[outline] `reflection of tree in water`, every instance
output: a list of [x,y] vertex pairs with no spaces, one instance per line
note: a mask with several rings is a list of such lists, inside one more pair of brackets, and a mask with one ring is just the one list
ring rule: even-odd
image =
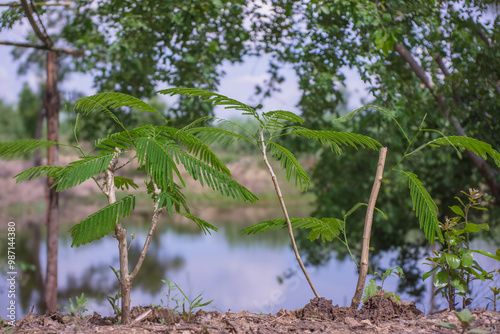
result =
[[[119,285],[114,273],[108,265],[104,265],[92,266],[87,269],[82,277],[78,277],[72,276],[68,277],[66,290],[59,289],[59,300],[67,301],[68,299],[80,294],[83,292],[88,298],[92,298],[101,301],[105,300],[108,295],[113,296],[119,291]],[[178,256],[171,258],[160,254],[158,245],[152,243],[150,249],[141,269],[133,284],[132,289],[140,289],[145,292],[154,293],[160,293],[162,286],[162,281],[170,272],[180,270],[184,264],[184,260]],[[130,263],[134,265],[139,257],[142,246],[137,243],[135,247],[130,248],[129,255]],[[119,260],[117,256],[111,265],[118,269]]]
[[[40,242],[41,238],[40,225],[30,222],[27,229],[23,230],[18,230],[16,234],[16,265],[20,272],[18,272],[18,289],[16,292],[22,309],[26,310],[34,304],[38,310],[44,310],[43,293],[44,286],[40,263]],[[6,254],[3,254],[7,249],[2,247],[2,258],[7,258]]]

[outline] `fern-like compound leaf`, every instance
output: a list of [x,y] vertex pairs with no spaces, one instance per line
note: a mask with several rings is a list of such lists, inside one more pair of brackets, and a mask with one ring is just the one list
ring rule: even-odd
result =
[[0,158],[5,159],[12,159],[27,153],[32,153],[39,149],[48,147],[53,146],[59,144],[57,142],[47,141],[31,139],[23,139],[0,143]]
[[409,181],[409,185],[413,208],[420,223],[420,228],[423,228],[425,235],[429,242],[434,243],[436,235],[442,243],[443,241],[443,237],[440,228],[437,214],[438,208],[434,201],[421,182],[416,175],[410,172],[400,171],[408,177]]
[[205,184],[214,190],[219,192],[223,195],[237,199],[254,203],[259,199],[246,188],[234,180],[229,175],[214,168],[200,160],[190,155],[178,147],[172,146],[169,149],[176,162],[182,164],[188,173],[203,186]]
[[71,246],[77,246],[77,247],[101,238],[114,230],[115,225],[119,223],[121,218],[129,216],[131,211],[135,208],[135,196],[129,195],[120,200],[107,206],[91,215],[84,220],[72,227],[69,231],[71,234],[73,241]]
[[179,178],[183,185],[185,185],[180,173],[170,153],[167,149],[167,147],[177,146],[172,140],[168,141],[164,141],[160,139],[152,138],[144,138],[142,137],[137,139],[136,149],[138,158],[139,166],[144,166],[160,189],[172,189],[174,186],[174,174]]
[[494,149],[493,149],[491,145],[487,143],[473,138],[461,136],[450,136],[446,137],[443,137],[433,140],[426,145],[433,146],[454,146],[462,151],[467,150],[471,151],[477,155],[481,156],[486,161],[489,155],[492,158],[497,166],[500,167],[500,153]]
[[[324,218],[320,219],[312,217],[307,217],[305,218],[290,218],[290,222],[292,226],[292,229],[306,229],[310,230],[309,238],[312,242],[320,237],[323,242],[327,241],[331,241],[335,238],[339,237],[340,233],[344,230],[345,226],[344,221],[336,218]],[[241,231],[245,234],[249,235],[256,234],[272,230],[282,229],[287,227],[286,220],[283,218],[279,219],[275,219],[266,221],[246,227]]]
[[55,181],[57,184],[56,191],[60,192],[74,187],[98,174],[103,173],[108,167],[110,162],[113,157],[114,153],[109,153],[101,156],[92,156],[82,157],[78,160],[70,163],[60,172]]
[[217,170],[227,174],[231,175],[230,171],[214,152],[199,138],[191,133],[173,128],[167,127],[161,127],[161,134],[177,140],[182,144],[183,144],[187,151],[195,156],[201,158],[199,159],[208,164]]
[[277,131],[287,126],[287,122],[292,123],[296,123],[301,124],[305,121],[301,117],[289,111],[279,110],[267,112],[262,115],[265,121],[265,126],[268,130],[273,131]]
[[245,136],[223,129],[219,128],[203,127],[198,128],[192,128],[187,131],[191,133],[196,134],[198,138],[208,145],[212,144],[215,142],[220,143],[224,145],[230,145],[241,140],[246,141],[253,146],[253,142]]
[[373,150],[378,150],[378,148],[383,146],[379,142],[370,137],[363,135],[354,133],[331,131],[315,130],[299,127],[294,127],[292,133],[296,135],[305,137],[309,139],[313,139],[320,142],[329,144],[332,150],[338,154],[342,154],[341,145],[354,147],[357,150],[359,145],[364,148],[369,148]]
[[75,105],[75,110],[83,112],[86,115],[91,115],[97,113],[102,113],[109,116],[111,109],[126,107],[141,112],[148,112],[157,113],[159,112],[147,103],[137,98],[127,94],[116,92],[109,92],[105,93],[100,93],[90,96],[78,99]]
[[281,163],[281,167],[285,170],[286,174],[287,181],[289,181],[293,173],[295,180],[295,184],[300,186],[301,191],[306,191],[310,183],[310,179],[306,172],[297,160],[293,154],[293,153],[284,147],[274,142],[270,141],[265,141],[266,146],[270,148],[272,155],[275,159]]
[[124,177],[116,176],[114,176],[114,183],[116,188],[118,189],[125,190],[129,190],[130,187],[134,189],[138,189],[139,187],[132,179]]
[[243,103],[233,99],[227,97],[223,95],[200,89],[192,88],[181,87],[177,88],[173,88],[158,91],[157,93],[171,96],[176,95],[182,95],[188,97],[198,97],[204,101],[209,103],[215,106],[219,105],[224,107],[226,109],[232,109],[242,111],[242,115],[247,115],[252,116],[258,120],[262,125],[262,121],[259,116],[255,109]]
[[36,178],[39,178],[44,176],[47,177],[57,178],[66,167],[60,166],[36,166],[38,167],[33,167],[26,170],[13,177],[16,179],[16,183],[32,180]]
[[194,222],[200,229],[205,234],[211,234],[211,230],[216,231],[217,231],[217,228],[209,223],[200,218],[199,218],[188,213],[178,212],[177,211],[178,214],[187,218]]

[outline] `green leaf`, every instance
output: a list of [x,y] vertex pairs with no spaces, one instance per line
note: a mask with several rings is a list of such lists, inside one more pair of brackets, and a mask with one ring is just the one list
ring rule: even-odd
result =
[[[308,217],[306,218],[289,218],[293,229],[310,229],[311,231],[309,237],[310,240],[314,240],[321,237],[322,241],[326,240],[331,241],[335,237],[339,237],[340,231],[344,229],[344,221],[334,218],[325,218],[319,219],[312,217]],[[242,230],[243,233],[248,235],[255,234],[287,227],[286,220],[283,218],[279,219],[275,219],[266,221],[247,227]]]
[[39,140],[31,139],[22,139],[6,142],[0,143],[0,158],[7,159],[11,159],[22,156],[27,153],[32,153],[42,148],[45,148],[59,144],[56,142]]
[[448,286],[449,281],[449,277],[448,273],[444,270],[442,270],[435,275],[434,286],[439,289],[440,288],[442,288]]
[[472,252],[468,250],[464,251],[464,254],[461,255],[461,263],[463,267],[468,267],[472,265],[474,261]]
[[439,228],[439,223],[437,215],[437,206],[432,198],[416,175],[410,172],[400,171],[408,177],[409,181],[410,194],[412,199],[413,209],[416,213],[416,215],[419,219],[420,223],[420,228],[424,228],[425,235],[429,242],[434,243],[436,236],[439,238],[440,242],[445,242]]
[[32,180],[36,178],[39,178],[43,176],[49,177],[56,178],[61,174],[65,167],[61,166],[36,166],[38,167],[33,167],[26,170],[14,176],[16,183]]
[[130,215],[131,210],[135,209],[135,196],[129,195],[118,201],[109,205],[89,216],[84,220],[72,227],[69,231],[73,239],[71,247],[85,244],[101,238],[114,230],[116,224],[120,222],[120,219]]
[[456,206],[453,206],[449,208],[455,213],[462,217],[465,217],[465,215],[463,211],[460,207]]
[[309,139],[313,139],[324,144],[329,144],[332,150],[339,154],[343,153],[339,145],[354,147],[357,150],[359,145],[364,148],[369,148],[373,150],[378,150],[378,148],[383,146],[379,142],[367,136],[359,134],[347,132],[312,130],[298,126],[293,128],[292,134],[305,137]]
[[249,115],[255,118],[263,125],[262,121],[259,116],[255,109],[243,103],[220,94],[215,93],[200,89],[192,88],[180,87],[178,88],[174,88],[162,90],[158,91],[157,93],[171,96],[179,94],[188,97],[198,97],[204,101],[209,103],[215,106],[219,105],[224,107],[226,109],[233,109],[243,111],[242,115]]
[[463,230],[467,232],[477,232],[483,229],[487,231],[489,231],[489,226],[487,223],[479,224],[472,223],[468,223],[464,228]]
[[457,329],[457,326],[453,324],[444,322],[439,322],[441,323],[437,323],[436,326],[439,326],[452,329]]
[[496,260],[499,261],[500,261],[500,248],[496,250],[496,255],[493,254],[487,251],[481,250],[474,250],[472,249],[469,251],[473,252],[478,253]]
[[132,179],[118,176],[114,176],[114,179],[115,187],[122,190],[129,190],[129,187],[132,187],[134,189],[138,189],[139,186],[135,183]]
[[200,230],[206,234],[211,234],[211,230],[216,231],[218,231],[216,227],[203,220],[188,213],[178,212],[177,211],[178,214],[187,218],[191,220],[197,224],[200,229]]
[[487,143],[473,138],[461,136],[450,136],[446,137],[442,137],[429,142],[429,144],[438,145],[449,146],[453,146],[463,151],[468,150],[480,156],[486,161],[489,155],[494,161],[497,166],[500,167],[500,153],[494,149],[493,149],[491,145]]
[[459,257],[455,255],[451,254],[444,254],[444,256],[448,265],[449,265],[451,269],[457,269],[460,265],[461,261]]
[[269,147],[274,158],[281,163],[281,167],[286,171],[286,178],[288,182],[293,174],[295,181],[295,185],[299,185],[302,191],[308,190],[307,189],[310,184],[310,180],[309,177],[304,169],[297,160],[293,154],[293,153],[284,147],[274,142],[270,141],[264,141],[268,148]]
[[61,170],[55,181],[57,185],[56,191],[60,192],[74,187],[93,177],[94,176],[103,172],[107,169],[115,153],[111,153],[100,156],[92,156],[82,157],[78,160],[70,163]]
[[427,278],[431,276],[441,267],[437,266],[433,268],[429,271],[423,274],[422,279],[422,280],[426,280]]

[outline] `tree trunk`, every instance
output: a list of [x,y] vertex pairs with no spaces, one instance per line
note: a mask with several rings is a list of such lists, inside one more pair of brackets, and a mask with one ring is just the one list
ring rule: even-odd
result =
[[378,164],[376,170],[376,174],[368,204],[365,220],[363,236],[362,249],[358,280],[355,292],[351,302],[351,308],[355,309],[359,306],[365,284],[368,271],[369,257],[369,248],[373,216],[376,202],[381,185],[387,152],[387,146],[380,149]]
[[[55,181],[51,178],[47,178],[46,199],[47,203],[46,212],[47,238],[47,266],[45,286],[45,301],[47,314],[56,311],[57,301],[58,267],[58,237],[59,223],[58,200],[58,194],[52,186]],[[47,77],[46,98],[45,102],[47,122],[47,140],[58,142],[59,122],[59,94],[57,86],[57,54],[54,50],[47,53]],[[58,145],[48,147],[48,165],[58,165]]]

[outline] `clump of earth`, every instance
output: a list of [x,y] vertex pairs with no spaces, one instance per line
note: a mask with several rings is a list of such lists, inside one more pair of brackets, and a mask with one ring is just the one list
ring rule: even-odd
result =
[[[245,311],[234,313],[228,312],[224,314],[216,311],[208,311],[200,310],[187,321],[186,317],[167,309],[149,306],[145,307],[134,307],[132,311],[132,319],[140,319],[127,326],[117,324],[117,318],[103,317],[96,313],[82,318],[55,313],[47,316],[30,314],[16,322],[14,328],[3,327],[4,332],[15,333],[168,333],[198,333],[202,334],[221,333],[364,333],[458,333],[456,330],[437,325],[441,323],[456,325],[460,332],[462,328],[455,314],[447,310],[427,315],[416,308],[413,302],[398,303],[393,297],[385,298],[380,295],[374,295],[357,310],[347,307],[333,306],[332,301],[324,298],[315,298],[302,308],[294,311],[282,310],[273,315],[256,314]],[[472,328],[491,333],[500,333],[500,313],[480,309],[470,311],[475,318]]]

